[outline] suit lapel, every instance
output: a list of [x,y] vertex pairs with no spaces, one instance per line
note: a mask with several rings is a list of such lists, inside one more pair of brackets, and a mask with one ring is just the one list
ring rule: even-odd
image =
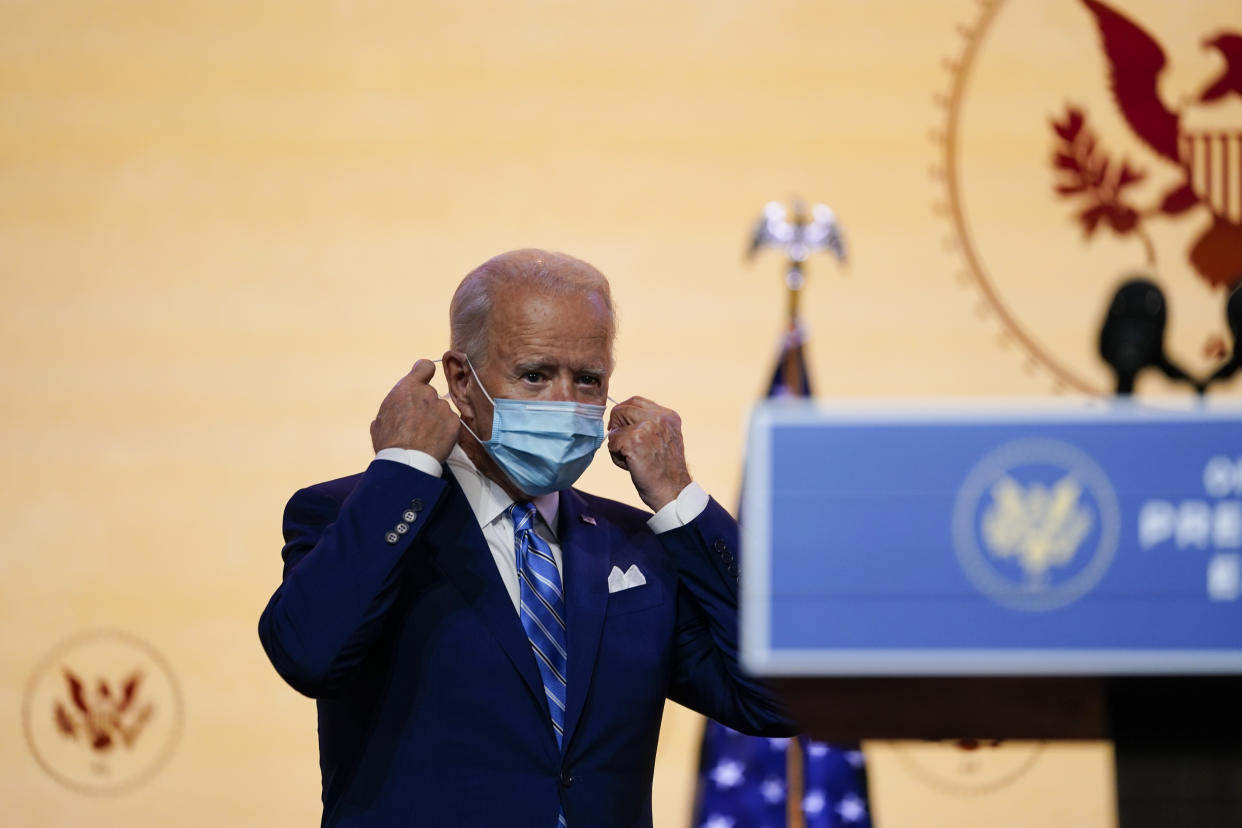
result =
[[498,572],[492,555],[468,501],[450,472],[446,468],[445,479],[449,484],[442,509],[438,510],[433,525],[427,526],[428,540],[435,550],[435,564],[462,594],[465,600],[481,617],[519,673],[534,697],[541,705],[545,704],[543,685],[529,642],[509,594]]
[[594,671],[608,599],[607,576],[609,570],[608,537],[611,527],[586,512],[586,504],[581,495],[572,490],[564,490],[560,498],[558,536],[562,551],[567,619],[568,678],[564,744],[569,745],[584,706]]

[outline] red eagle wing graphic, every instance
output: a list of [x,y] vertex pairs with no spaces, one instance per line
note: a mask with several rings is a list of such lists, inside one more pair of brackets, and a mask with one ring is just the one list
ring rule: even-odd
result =
[[1084,4],[1093,15],[1101,35],[1103,48],[1110,65],[1110,82],[1115,101],[1134,133],[1161,156],[1180,163],[1178,152],[1178,115],[1168,109],[1160,98],[1157,81],[1166,64],[1163,48],[1143,28],[1112,8],[1097,0],[1083,0]]
[[80,679],[66,668],[62,668],[68,685],[72,702],[83,714],[90,714],[90,709],[84,697],[84,688]]
[[118,705],[118,711],[125,711],[132,703],[135,697],[141,682],[142,676],[140,672],[134,672],[124,681],[121,700]]
[[66,736],[72,737],[76,736],[76,726],[73,720],[61,702],[57,702],[54,709],[54,715],[56,724],[59,731]]

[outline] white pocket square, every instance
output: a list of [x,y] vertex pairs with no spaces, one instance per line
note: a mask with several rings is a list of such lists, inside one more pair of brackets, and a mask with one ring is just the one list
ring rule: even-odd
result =
[[632,564],[624,573],[615,564],[608,577],[608,585],[609,593],[617,592],[646,584],[646,578],[636,564]]

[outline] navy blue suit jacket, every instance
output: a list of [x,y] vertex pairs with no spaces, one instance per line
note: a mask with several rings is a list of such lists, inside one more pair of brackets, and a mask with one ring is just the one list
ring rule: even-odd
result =
[[[535,657],[469,504],[449,472],[442,480],[398,463],[375,460],[364,473],[302,489],[285,509],[284,579],[260,617],[259,636],[275,668],[295,689],[318,700],[324,826],[524,826],[554,828],[561,807],[571,828],[650,825],[653,764],[665,697],[748,733],[789,736],[793,729],[771,696],[737,666],[737,525],[714,500],[692,524],[657,536],[646,526],[647,512],[573,490],[561,492],[557,533],[562,549],[567,619],[568,681],[563,754],[554,740]],[[614,565],[625,572],[636,563],[647,584],[609,594],[607,580]],[[417,516],[394,544],[391,532],[410,510]]]

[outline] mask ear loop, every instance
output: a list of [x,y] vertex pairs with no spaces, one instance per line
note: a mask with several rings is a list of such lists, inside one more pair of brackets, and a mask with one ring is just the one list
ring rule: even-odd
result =
[[[480,445],[486,447],[486,444],[477,435],[470,426],[462,420],[460,412],[455,410],[454,412],[462,425]],[[447,390],[444,394],[439,395],[439,399],[451,402],[452,409],[456,409],[456,404]],[[489,401],[492,399],[482,387],[481,382],[479,382],[479,386],[488,397]],[[443,359],[435,359],[430,362],[437,363],[442,363]],[[477,383],[478,381],[477,374],[474,374]],[[471,367],[472,373],[474,373],[472,365]],[[467,357],[468,365],[469,361]]]
[[[447,391],[443,394],[439,395],[439,399],[452,402],[451,394]],[[434,364],[439,364],[443,362],[442,358],[438,358],[429,361]]]

